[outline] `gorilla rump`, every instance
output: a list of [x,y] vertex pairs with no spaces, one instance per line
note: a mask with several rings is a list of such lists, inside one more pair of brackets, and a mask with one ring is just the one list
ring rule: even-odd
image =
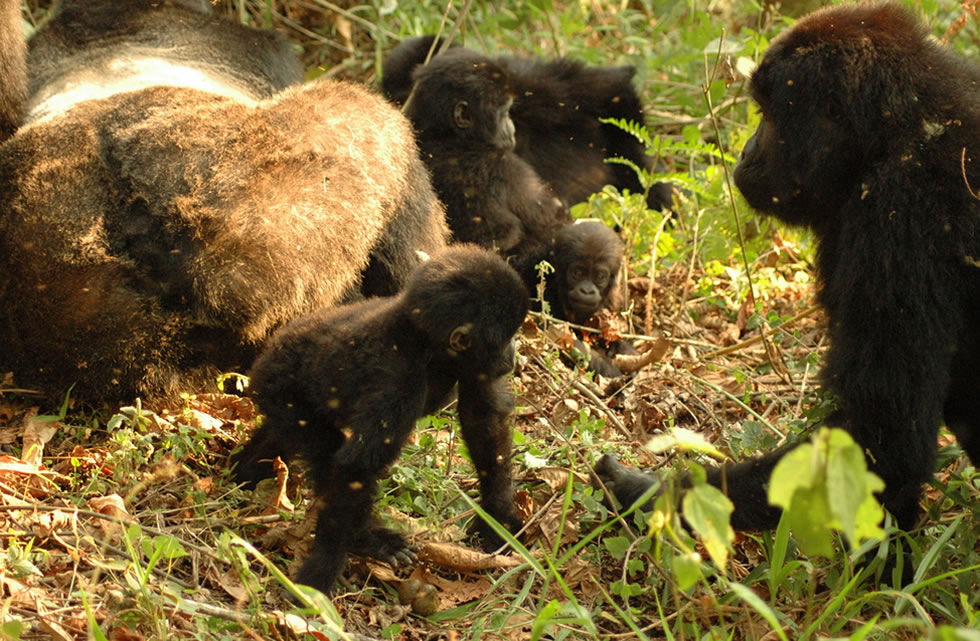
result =
[[[633,169],[625,165],[605,163],[607,158],[622,157],[649,171],[654,165],[639,140],[615,125],[600,123],[599,118],[623,119],[643,124],[645,119],[642,103],[632,83],[635,70],[632,66],[595,67],[567,58],[548,61],[533,58],[504,56],[492,59],[472,53],[504,71],[515,98],[511,113],[516,130],[516,153],[530,164],[567,206],[583,201],[608,183],[641,194],[643,189]],[[405,41],[391,51],[382,69],[382,90],[389,99],[399,105],[407,100],[413,87],[413,70],[424,62],[434,40],[434,36],[422,36]],[[648,194],[648,206],[657,210],[672,205],[670,186],[657,183]]]
[[[76,382],[75,395],[93,401],[173,393],[180,377],[187,386],[199,384],[217,368],[246,368],[271,330],[296,316],[364,294],[391,294],[419,261],[417,250],[430,252],[442,247],[447,233],[443,214],[418,155],[409,123],[384,101],[355,86],[330,80],[299,84],[302,69],[281,38],[207,15],[208,3],[70,0],[28,43],[29,97],[20,128],[0,148],[0,369],[14,371],[18,382],[54,394]],[[3,1],[1,35],[19,30],[16,0]],[[5,69],[2,106],[18,103]],[[4,39],[0,59],[16,58],[18,42]]]
[[[399,534],[372,523],[371,506],[378,478],[397,457],[417,418],[438,410],[458,382],[458,411],[463,435],[479,476],[484,509],[513,532],[521,526],[513,504],[510,469],[510,433],[505,421],[513,405],[503,377],[511,368],[514,356],[511,339],[526,315],[528,300],[520,277],[498,256],[473,246],[461,245],[447,249],[416,270],[401,294],[319,311],[296,320],[275,333],[251,372],[251,391],[267,419],[238,456],[237,478],[250,484],[273,473],[269,459],[302,455],[309,463],[320,502],[314,547],[297,580],[325,591],[333,586],[349,551],[397,563],[414,560],[414,552]],[[484,528],[485,542],[497,547],[500,541],[490,528]]]
[[[788,223],[811,227],[818,240],[819,299],[828,312],[831,344],[822,373],[823,383],[836,397],[838,410],[828,423],[845,427],[866,452],[871,469],[886,482],[881,500],[905,530],[917,521],[922,485],[934,474],[938,428],[945,422],[974,463],[980,463],[980,426],[975,402],[980,392],[980,341],[976,332],[980,324],[980,201],[975,194],[980,181],[980,100],[974,88],[980,83],[980,69],[937,43],[908,11],[896,4],[856,4],[825,9],[809,15],[773,42],[751,80],[750,89],[763,115],[758,129],[746,145],[735,171],[735,182],[751,205]],[[743,529],[774,526],[780,514],[767,504],[765,486],[779,452],[727,469],[728,488],[736,507],[732,524]],[[627,503],[651,483],[607,459],[599,469],[615,482],[617,497]],[[717,469],[708,480],[720,483]]]

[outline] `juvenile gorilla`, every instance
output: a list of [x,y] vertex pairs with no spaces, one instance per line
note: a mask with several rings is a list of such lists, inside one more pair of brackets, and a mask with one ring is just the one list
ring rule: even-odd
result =
[[552,236],[559,226],[569,219],[565,208],[530,165],[514,153],[514,125],[509,114],[513,99],[505,72],[495,63],[466,49],[453,49],[426,66],[414,71],[415,89],[404,110],[414,124],[423,159],[430,169],[434,186],[447,211],[447,220],[454,239],[461,242],[472,242],[510,255],[524,253],[537,243]]
[[[463,435],[478,473],[484,509],[514,532],[521,526],[512,498],[510,467],[510,432],[505,422],[513,404],[503,376],[511,369],[514,353],[511,339],[527,313],[527,295],[519,276],[496,255],[476,247],[461,245],[444,251],[416,270],[401,294],[319,311],[291,322],[273,336],[251,372],[251,391],[266,419],[237,458],[236,478],[250,484],[273,473],[269,459],[301,456],[308,461],[320,505],[313,551],[299,572],[298,581],[326,592],[333,586],[350,551],[395,563],[414,560],[414,551],[399,534],[376,525],[371,518],[373,496],[379,475],[396,459],[416,419],[440,408],[458,382],[458,411]],[[500,540],[486,527],[486,543],[497,544]]]
[[[515,98],[511,113],[516,129],[516,153],[527,161],[565,204],[570,205],[583,201],[607,184],[642,194],[643,189],[633,169],[625,165],[605,163],[607,158],[622,157],[647,170],[654,166],[639,140],[615,125],[599,123],[600,118],[622,119],[642,124],[646,121],[642,104],[632,82],[636,70],[631,66],[595,67],[567,58],[548,61],[534,58],[503,56],[491,60],[505,72]],[[400,105],[407,100],[413,87],[412,74],[416,67],[423,64],[434,40],[433,36],[422,36],[405,41],[391,51],[382,68],[382,90],[389,99]],[[648,194],[648,206],[657,210],[672,206],[671,189],[667,184],[656,184]],[[438,56],[460,49],[453,47]]]
[[[866,452],[869,465],[887,484],[881,498],[902,528],[909,529],[918,519],[922,484],[934,473],[938,429],[945,421],[973,462],[980,463],[980,433],[976,400],[980,395],[980,346],[976,328],[980,326],[980,203],[976,195],[980,169],[974,157],[980,150],[980,98],[974,89],[980,81],[980,69],[939,45],[907,11],[896,4],[857,4],[825,9],[809,15],[774,41],[751,80],[751,91],[763,114],[759,128],[746,144],[735,171],[735,182],[751,205],[788,223],[811,227],[819,242],[817,266],[822,285],[818,297],[828,313],[831,344],[821,378],[837,399],[838,410],[828,423],[845,427]],[[765,487],[780,452],[727,469],[728,488],[736,507],[732,524],[743,529],[775,526],[780,512],[767,504]],[[606,459],[599,466],[625,504],[650,485],[649,479]],[[709,480],[720,483],[717,469]]]
[[[551,244],[516,260],[517,267],[530,291],[535,293],[539,278],[536,266],[543,261],[548,261],[556,271],[545,278],[544,299],[555,317],[584,325],[603,308],[616,310],[620,307],[616,287],[623,258],[623,244],[615,232],[599,221],[582,221],[565,225],[556,235]],[[609,378],[623,375],[613,361],[616,354],[637,354],[631,342],[624,339],[607,342],[597,336],[591,343],[589,369]]]
[[[353,85],[326,80],[300,84],[301,68],[282,38],[208,15],[208,2],[71,0],[29,41],[29,98],[20,128],[0,148],[0,371],[14,371],[18,384],[58,395],[74,383],[73,396],[97,403],[140,395],[158,397],[202,384],[217,370],[247,367],[272,329],[299,315],[364,294],[391,294],[419,261],[417,250],[431,252],[445,245],[445,221],[406,119],[382,100]],[[0,0],[0,34],[20,33],[16,0]],[[13,71],[4,67],[0,106],[17,103],[17,89],[7,85]],[[0,61],[16,56],[22,41],[0,40]]]

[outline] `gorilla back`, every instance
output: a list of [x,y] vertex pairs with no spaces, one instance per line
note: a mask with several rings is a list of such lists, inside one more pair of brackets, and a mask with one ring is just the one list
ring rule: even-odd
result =
[[442,207],[434,196],[407,121],[382,100],[350,84],[328,81],[299,84],[301,69],[280,38],[208,15],[208,2],[70,2],[30,41],[27,64],[30,91],[21,127],[0,148],[0,362],[0,371],[12,370],[19,384],[54,394],[77,382],[74,394],[92,401],[173,394],[179,381],[191,388],[221,368],[246,367],[271,331],[295,316],[363,294],[393,294],[419,260],[417,251],[430,252],[442,246],[447,234]]

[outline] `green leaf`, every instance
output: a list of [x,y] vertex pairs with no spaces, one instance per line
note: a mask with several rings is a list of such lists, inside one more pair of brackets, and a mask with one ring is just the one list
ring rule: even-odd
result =
[[532,625],[530,639],[539,639],[545,631],[548,626],[561,609],[561,603],[556,600],[551,600],[539,611]]
[[678,587],[682,590],[686,590],[692,587],[701,576],[701,569],[700,565],[701,559],[700,555],[695,552],[688,553],[679,553],[673,556],[672,561],[672,569],[678,583]]
[[800,547],[808,554],[830,556],[833,552],[833,530],[840,530],[854,549],[864,538],[874,538],[884,535],[880,527],[884,514],[873,493],[882,490],[884,485],[880,478],[868,471],[863,451],[845,430],[822,428],[808,443],[800,445],[785,455],[774,468],[769,484],[769,502],[783,508]]
[[603,542],[606,548],[614,558],[621,559],[625,557],[630,545],[630,540],[624,536],[618,536],[614,537],[605,538]]
[[12,640],[19,640],[25,627],[23,623],[19,621],[8,621],[0,624],[0,637]]
[[821,555],[827,557],[832,556],[834,552],[833,541],[833,531],[836,526],[833,522],[827,502],[825,488],[800,488],[794,495],[794,500],[790,508],[785,512],[800,548],[808,555]]
[[153,545],[156,552],[159,552],[162,557],[168,560],[171,560],[182,557],[187,556],[187,553],[180,543],[178,539],[174,537],[165,535],[160,535],[153,538]]
[[730,517],[733,511],[733,504],[719,489],[707,484],[698,484],[685,494],[682,504],[684,517],[700,538],[710,557],[718,568],[724,568],[727,563],[728,554],[734,539],[734,532],[730,524]]
[[645,447],[655,453],[661,453],[674,450],[685,452],[691,451],[705,454],[717,460],[724,460],[728,457],[707,440],[699,433],[683,428],[673,427],[668,432],[656,436],[650,439]]

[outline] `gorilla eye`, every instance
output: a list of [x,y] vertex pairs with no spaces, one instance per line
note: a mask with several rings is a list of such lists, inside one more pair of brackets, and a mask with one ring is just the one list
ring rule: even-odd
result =
[[599,282],[604,283],[609,280],[610,276],[610,272],[605,269],[598,269],[595,274],[595,280]]

